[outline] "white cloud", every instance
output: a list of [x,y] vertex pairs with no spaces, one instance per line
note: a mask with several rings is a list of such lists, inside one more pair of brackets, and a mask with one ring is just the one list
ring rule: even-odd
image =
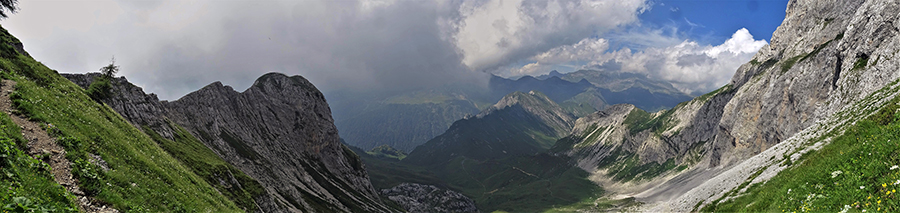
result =
[[[675,87],[686,93],[703,92],[710,91],[726,84],[740,65],[749,61],[758,50],[768,43],[764,40],[755,40],[746,28],[735,31],[732,37],[721,44],[716,46],[702,45],[696,42],[686,40],[678,44],[666,47],[650,47],[637,52],[629,48],[624,48],[611,52],[607,52],[608,45],[592,45],[600,48],[586,48],[588,43],[606,44],[607,40],[599,39],[586,39],[576,44],[557,47],[530,58],[535,62],[519,68],[512,68],[505,74],[509,76],[524,75],[536,75],[546,73],[552,65],[576,63],[580,61],[590,60],[583,68],[647,74],[651,77],[672,82]],[[587,52],[590,50],[603,50],[600,52]]]
[[755,53],[761,48],[768,43],[763,40],[754,40],[753,37],[746,28],[742,28],[733,34],[731,38],[727,40],[722,44],[709,49],[705,53],[711,57],[716,57],[722,53],[727,52],[735,55],[747,53]]
[[458,29],[454,35],[455,41],[463,56],[462,63],[475,70],[489,70],[533,55],[561,45],[566,45],[614,28],[637,21],[637,15],[643,12],[647,6],[645,0],[554,0],[550,1],[490,0],[485,2],[467,2],[462,4],[459,10],[461,19],[458,23],[450,25]]
[[609,43],[606,39],[600,38],[586,38],[573,45],[567,45],[561,46],[551,49],[548,51],[531,57],[530,59],[541,63],[559,63],[575,61],[583,61],[596,59],[604,54],[609,47]]

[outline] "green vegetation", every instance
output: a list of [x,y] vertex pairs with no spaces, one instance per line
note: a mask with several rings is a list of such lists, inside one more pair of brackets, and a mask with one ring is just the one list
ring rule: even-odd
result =
[[862,55],[856,58],[858,59],[854,62],[853,68],[850,70],[860,70],[865,68],[868,64],[869,57],[866,55]]
[[626,152],[619,147],[614,150],[607,156],[602,159],[598,162],[598,168],[607,169],[608,173],[614,181],[626,182],[634,180],[641,180],[653,178],[678,167],[681,171],[687,167],[680,167],[675,163],[674,159],[669,159],[662,164],[655,162],[650,162],[643,164],[640,163],[639,156],[633,153]]
[[781,72],[779,73],[783,74],[793,67],[798,60],[802,58],[805,58],[807,54],[800,54],[802,55],[795,56],[784,61],[783,62],[781,66]]
[[7,18],[9,14],[14,13],[18,10],[17,6],[18,2],[18,0],[0,0],[0,11],[0,17],[5,18]]
[[[220,192],[245,211],[253,211],[259,208],[253,198],[265,194],[263,187],[256,181],[222,159],[179,125],[170,122],[169,127],[174,130],[174,141],[164,138],[148,127],[144,125],[143,130],[166,151],[193,171],[194,173],[203,178]],[[233,184],[231,177],[238,182]]]
[[4,212],[76,212],[77,206],[74,201],[74,197],[65,190],[62,186],[55,182],[50,172],[50,166],[38,159],[33,158],[24,152],[27,141],[23,138],[19,128],[5,113],[0,113],[0,189],[7,192],[0,194],[0,209]]
[[[476,160],[462,156],[454,158],[444,164],[428,166],[415,165],[402,161],[381,158],[362,153],[361,157],[365,163],[374,187],[378,189],[389,188],[405,182],[434,185],[460,192],[474,200],[480,211],[488,212],[499,210],[511,212],[538,212],[558,206],[568,206],[602,194],[603,190],[587,179],[588,173],[576,167],[571,166],[566,158],[540,154],[532,156],[519,156],[495,160]],[[359,153],[363,150],[354,148],[355,152]]]
[[111,94],[112,84],[111,86],[111,81],[114,76],[119,70],[119,66],[115,65],[115,59],[113,58],[110,64],[100,69],[101,76],[94,80],[89,87],[86,92],[92,99],[99,102],[104,99],[108,98]]
[[707,93],[696,98],[694,99],[705,103],[706,102],[714,96],[721,93],[726,93],[730,92],[734,89],[732,84],[728,84],[724,86],[711,92]]
[[[241,210],[209,184],[163,150],[148,136],[127,122],[123,118],[106,106],[92,100],[86,95],[84,90],[33,59],[23,55],[17,54],[13,57],[0,58],[0,69],[4,70],[1,77],[17,81],[15,90],[11,95],[15,107],[26,116],[35,121],[53,125],[49,131],[52,135],[60,138],[59,142],[67,151],[66,157],[73,163],[73,175],[80,180],[80,186],[88,194],[122,211],[181,212],[196,212],[201,211],[224,212],[240,211]],[[42,187],[40,182],[17,181],[13,178],[11,182],[19,184],[24,188]],[[94,163],[91,155],[101,157],[108,165],[110,170],[105,171]],[[53,195],[46,198],[62,206],[61,195]],[[27,198],[33,202],[46,203],[38,198]],[[12,40],[4,30],[3,40]]]
[[622,123],[627,126],[631,135],[636,134],[646,130],[651,130],[657,133],[661,133],[667,129],[673,127],[673,122],[674,118],[672,117],[674,113],[678,108],[677,107],[672,109],[664,111],[663,113],[655,117],[651,114],[638,108],[634,108],[626,117],[626,118]]
[[394,149],[394,148],[388,145],[382,145],[377,147],[376,147],[371,150],[366,152],[368,154],[377,157],[381,157],[391,159],[395,159],[400,160],[404,159],[407,155],[406,153],[401,150]]
[[580,202],[566,206],[558,207],[544,211],[542,212],[551,213],[558,213],[581,212],[616,212],[621,211],[626,208],[641,205],[641,202],[636,201],[636,199],[632,197],[618,200],[613,200],[606,197],[597,198],[589,197]]
[[900,186],[900,149],[897,145],[900,140],[900,113],[897,113],[897,98],[873,115],[848,127],[846,131],[819,150],[806,153],[793,166],[783,171],[764,184],[755,184],[748,187],[746,193],[734,199],[704,207],[703,211],[727,212],[738,211],[753,212],[782,210],[787,212],[800,211],[835,212],[847,210],[856,212],[863,211],[872,211],[895,212],[900,211],[900,201],[896,194]]

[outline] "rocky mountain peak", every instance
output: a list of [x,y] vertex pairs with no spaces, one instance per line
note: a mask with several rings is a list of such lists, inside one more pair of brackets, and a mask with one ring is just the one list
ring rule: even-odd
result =
[[[136,126],[147,126],[165,137],[171,138],[168,121],[181,126],[223,159],[259,182],[265,189],[266,196],[258,200],[260,208],[267,212],[387,212],[394,211],[383,204],[368,179],[368,175],[357,155],[340,143],[329,107],[322,94],[305,78],[298,76],[289,77],[279,73],[269,73],[261,77],[249,88],[243,92],[237,92],[231,87],[218,82],[212,83],[175,101],[161,102],[121,78],[113,84],[113,97],[104,101]],[[73,81],[91,82],[93,78],[76,75],[66,75]]]
[[540,92],[533,90],[527,93],[517,91],[509,94],[499,101],[489,109],[482,112],[476,117],[480,118],[499,111],[513,107],[521,108],[525,112],[534,116],[557,131],[559,136],[566,135],[574,123],[575,118],[547,96]]

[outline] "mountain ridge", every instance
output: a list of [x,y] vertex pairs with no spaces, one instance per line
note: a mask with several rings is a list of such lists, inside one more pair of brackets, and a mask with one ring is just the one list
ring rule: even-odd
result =
[[[154,96],[145,94],[122,78],[116,78],[113,91],[124,91],[120,87],[131,87],[132,94],[114,92],[112,97],[105,99],[113,108],[124,111],[123,115],[137,125],[144,125],[166,137],[173,130],[157,123],[170,121],[184,127],[193,135],[226,161],[260,182],[266,191],[268,201],[261,205],[264,211],[373,211],[386,212],[395,211],[384,205],[378,194],[370,184],[364,168],[357,155],[340,143],[324,95],[303,77],[269,73],[258,78],[251,87],[243,92],[238,92],[220,82],[214,82],[175,101],[157,101]],[[89,75],[66,75],[71,79],[84,85],[91,79]],[[142,105],[135,105],[115,100],[141,100]]]

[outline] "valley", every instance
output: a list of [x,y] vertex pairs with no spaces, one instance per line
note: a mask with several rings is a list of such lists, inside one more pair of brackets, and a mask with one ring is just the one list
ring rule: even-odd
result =
[[[587,65],[562,73],[553,69],[549,74],[506,77],[484,73],[484,82],[465,81],[400,90],[322,89],[328,78],[268,72],[259,76],[242,92],[218,80],[173,100],[164,100],[116,73],[59,73],[31,56],[19,39],[0,27],[0,73],[3,103],[0,118],[0,189],[0,210],[14,212],[794,212],[900,212],[900,156],[900,63],[895,55],[900,51],[900,3],[893,1],[789,0],[783,20],[770,39],[715,89],[687,90],[688,80],[666,80],[650,72],[625,72],[622,67]],[[708,53],[680,57],[678,66],[685,67],[731,57]],[[623,62],[629,48],[602,64]],[[535,55],[527,60],[553,61]],[[106,67],[118,69],[114,60]]]

